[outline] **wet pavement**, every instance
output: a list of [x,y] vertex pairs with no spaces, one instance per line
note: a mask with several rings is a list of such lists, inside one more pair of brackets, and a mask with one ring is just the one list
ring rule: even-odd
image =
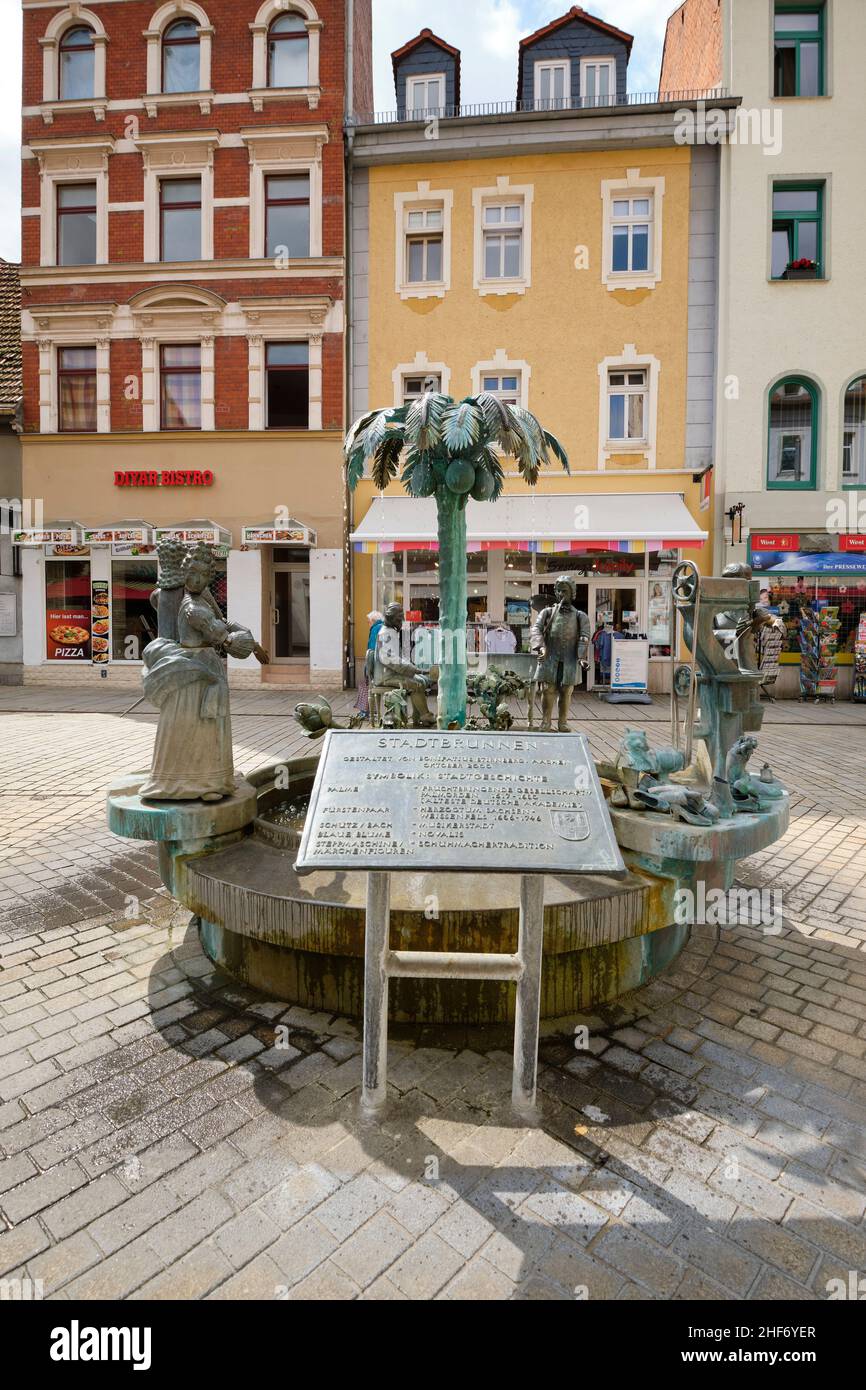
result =
[[[866,1268],[866,788],[862,771],[866,709],[779,704],[769,710],[760,750],[792,790],[792,823],[784,841],[741,865],[740,881],[781,893],[782,931],[699,928],[672,970],[588,1024],[587,1048],[553,1035],[543,1040],[539,1124],[517,1125],[510,1114],[510,1038],[507,1032],[392,1030],[388,1113],[374,1123],[359,1113],[359,1033],[352,1021],[291,1008],[239,987],[204,958],[188,916],[160,888],[153,849],[117,840],[104,826],[104,790],[117,776],[148,763],[156,717],[94,693],[2,689],[0,710],[0,1273],[41,1279],[46,1297],[338,1299],[826,1298],[828,1280]],[[240,694],[232,704],[236,762],[245,772],[308,746],[285,710],[301,696],[268,690]],[[573,710],[596,755],[610,757],[626,724],[646,724],[652,743],[667,741],[667,706],[611,707],[583,697]]]

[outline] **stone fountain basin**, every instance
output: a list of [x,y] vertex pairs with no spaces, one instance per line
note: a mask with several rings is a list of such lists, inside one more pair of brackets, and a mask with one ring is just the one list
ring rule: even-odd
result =
[[[174,890],[201,920],[201,939],[209,957],[243,982],[304,1007],[358,1016],[362,1013],[366,874],[327,871],[299,878],[293,869],[302,827],[275,824],[271,817],[280,801],[303,799],[312,790],[317,756],[289,763],[289,791],[281,789],[271,771],[258,775],[258,814],[244,839],[185,861]],[[687,928],[670,927],[673,884],[638,871],[620,879],[604,875],[551,875],[546,878],[545,939],[541,1010],[543,1019],[565,1018],[639,986],[677,955],[688,936]],[[517,946],[520,876],[519,875],[396,873],[391,880],[391,946],[398,950],[515,952]],[[507,983],[478,980],[398,979],[391,983],[390,1011],[393,1021],[443,1023],[505,1023],[513,1021],[514,991]]]
[[[294,870],[301,825],[280,825],[270,818],[281,801],[303,802],[313,788],[319,749],[304,758],[289,759],[239,782],[235,796],[215,806],[141,802],[136,793],[146,774],[126,778],[109,793],[109,824],[118,834],[159,841],[161,875],[170,891],[200,919],[201,940],[209,958],[234,977],[274,998],[315,1010],[358,1017],[362,1015],[366,874],[329,871],[298,877]],[[698,872],[720,885],[732,882],[736,860],[772,842],[784,832],[788,812],[787,797],[771,815],[741,817],[707,831],[677,824],[662,814],[612,811],[612,820],[629,869],[628,875],[546,875],[541,1015],[548,1025],[587,1012],[647,983],[676,958],[689,937],[690,926],[676,919],[675,893]],[[399,873],[392,875],[391,946],[394,950],[513,953],[517,946],[520,875]],[[496,1024],[513,1022],[515,991],[502,981],[398,978],[391,981],[389,1014],[394,1022],[446,1024]]]

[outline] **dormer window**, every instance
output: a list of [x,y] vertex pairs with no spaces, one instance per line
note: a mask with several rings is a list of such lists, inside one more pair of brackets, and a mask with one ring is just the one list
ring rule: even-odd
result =
[[284,14],[273,21],[268,32],[267,85],[272,88],[307,87],[309,79],[309,37],[303,16],[296,14]]
[[60,100],[91,99],[95,94],[95,48],[93,32],[89,27],[79,26],[67,30],[59,44],[59,96]]
[[181,19],[168,26],[164,33],[162,47],[162,93],[196,92],[200,90],[200,43],[197,23],[190,19]]
[[535,101],[536,109],[543,110],[567,109],[571,103],[570,61],[540,61],[535,64]]
[[585,59],[581,60],[581,85],[582,107],[606,107],[616,103],[616,60],[612,58]]
[[407,109],[409,116],[424,118],[441,114],[444,105],[445,83],[444,73],[429,76],[407,78]]

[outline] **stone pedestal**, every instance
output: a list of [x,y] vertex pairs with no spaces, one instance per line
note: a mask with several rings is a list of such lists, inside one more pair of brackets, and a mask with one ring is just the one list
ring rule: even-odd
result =
[[183,867],[185,859],[227,847],[241,839],[257,814],[257,790],[242,778],[236,778],[235,793],[218,802],[207,803],[199,801],[174,802],[142,800],[138,793],[150,774],[141,772],[123,778],[109,788],[107,800],[108,827],[116,834],[130,839],[158,842],[160,869],[166,888],[181,901],[185,901],[186,885]]

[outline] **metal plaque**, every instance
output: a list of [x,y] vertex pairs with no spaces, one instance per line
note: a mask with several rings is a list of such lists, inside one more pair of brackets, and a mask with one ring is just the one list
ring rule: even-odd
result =
[[329,730],[326,735],[295,870],[300,874],[329,869],[449,872],[625,873],[625,869],[585,735],[577,734],[468,733],[420,730],[363,732]]

